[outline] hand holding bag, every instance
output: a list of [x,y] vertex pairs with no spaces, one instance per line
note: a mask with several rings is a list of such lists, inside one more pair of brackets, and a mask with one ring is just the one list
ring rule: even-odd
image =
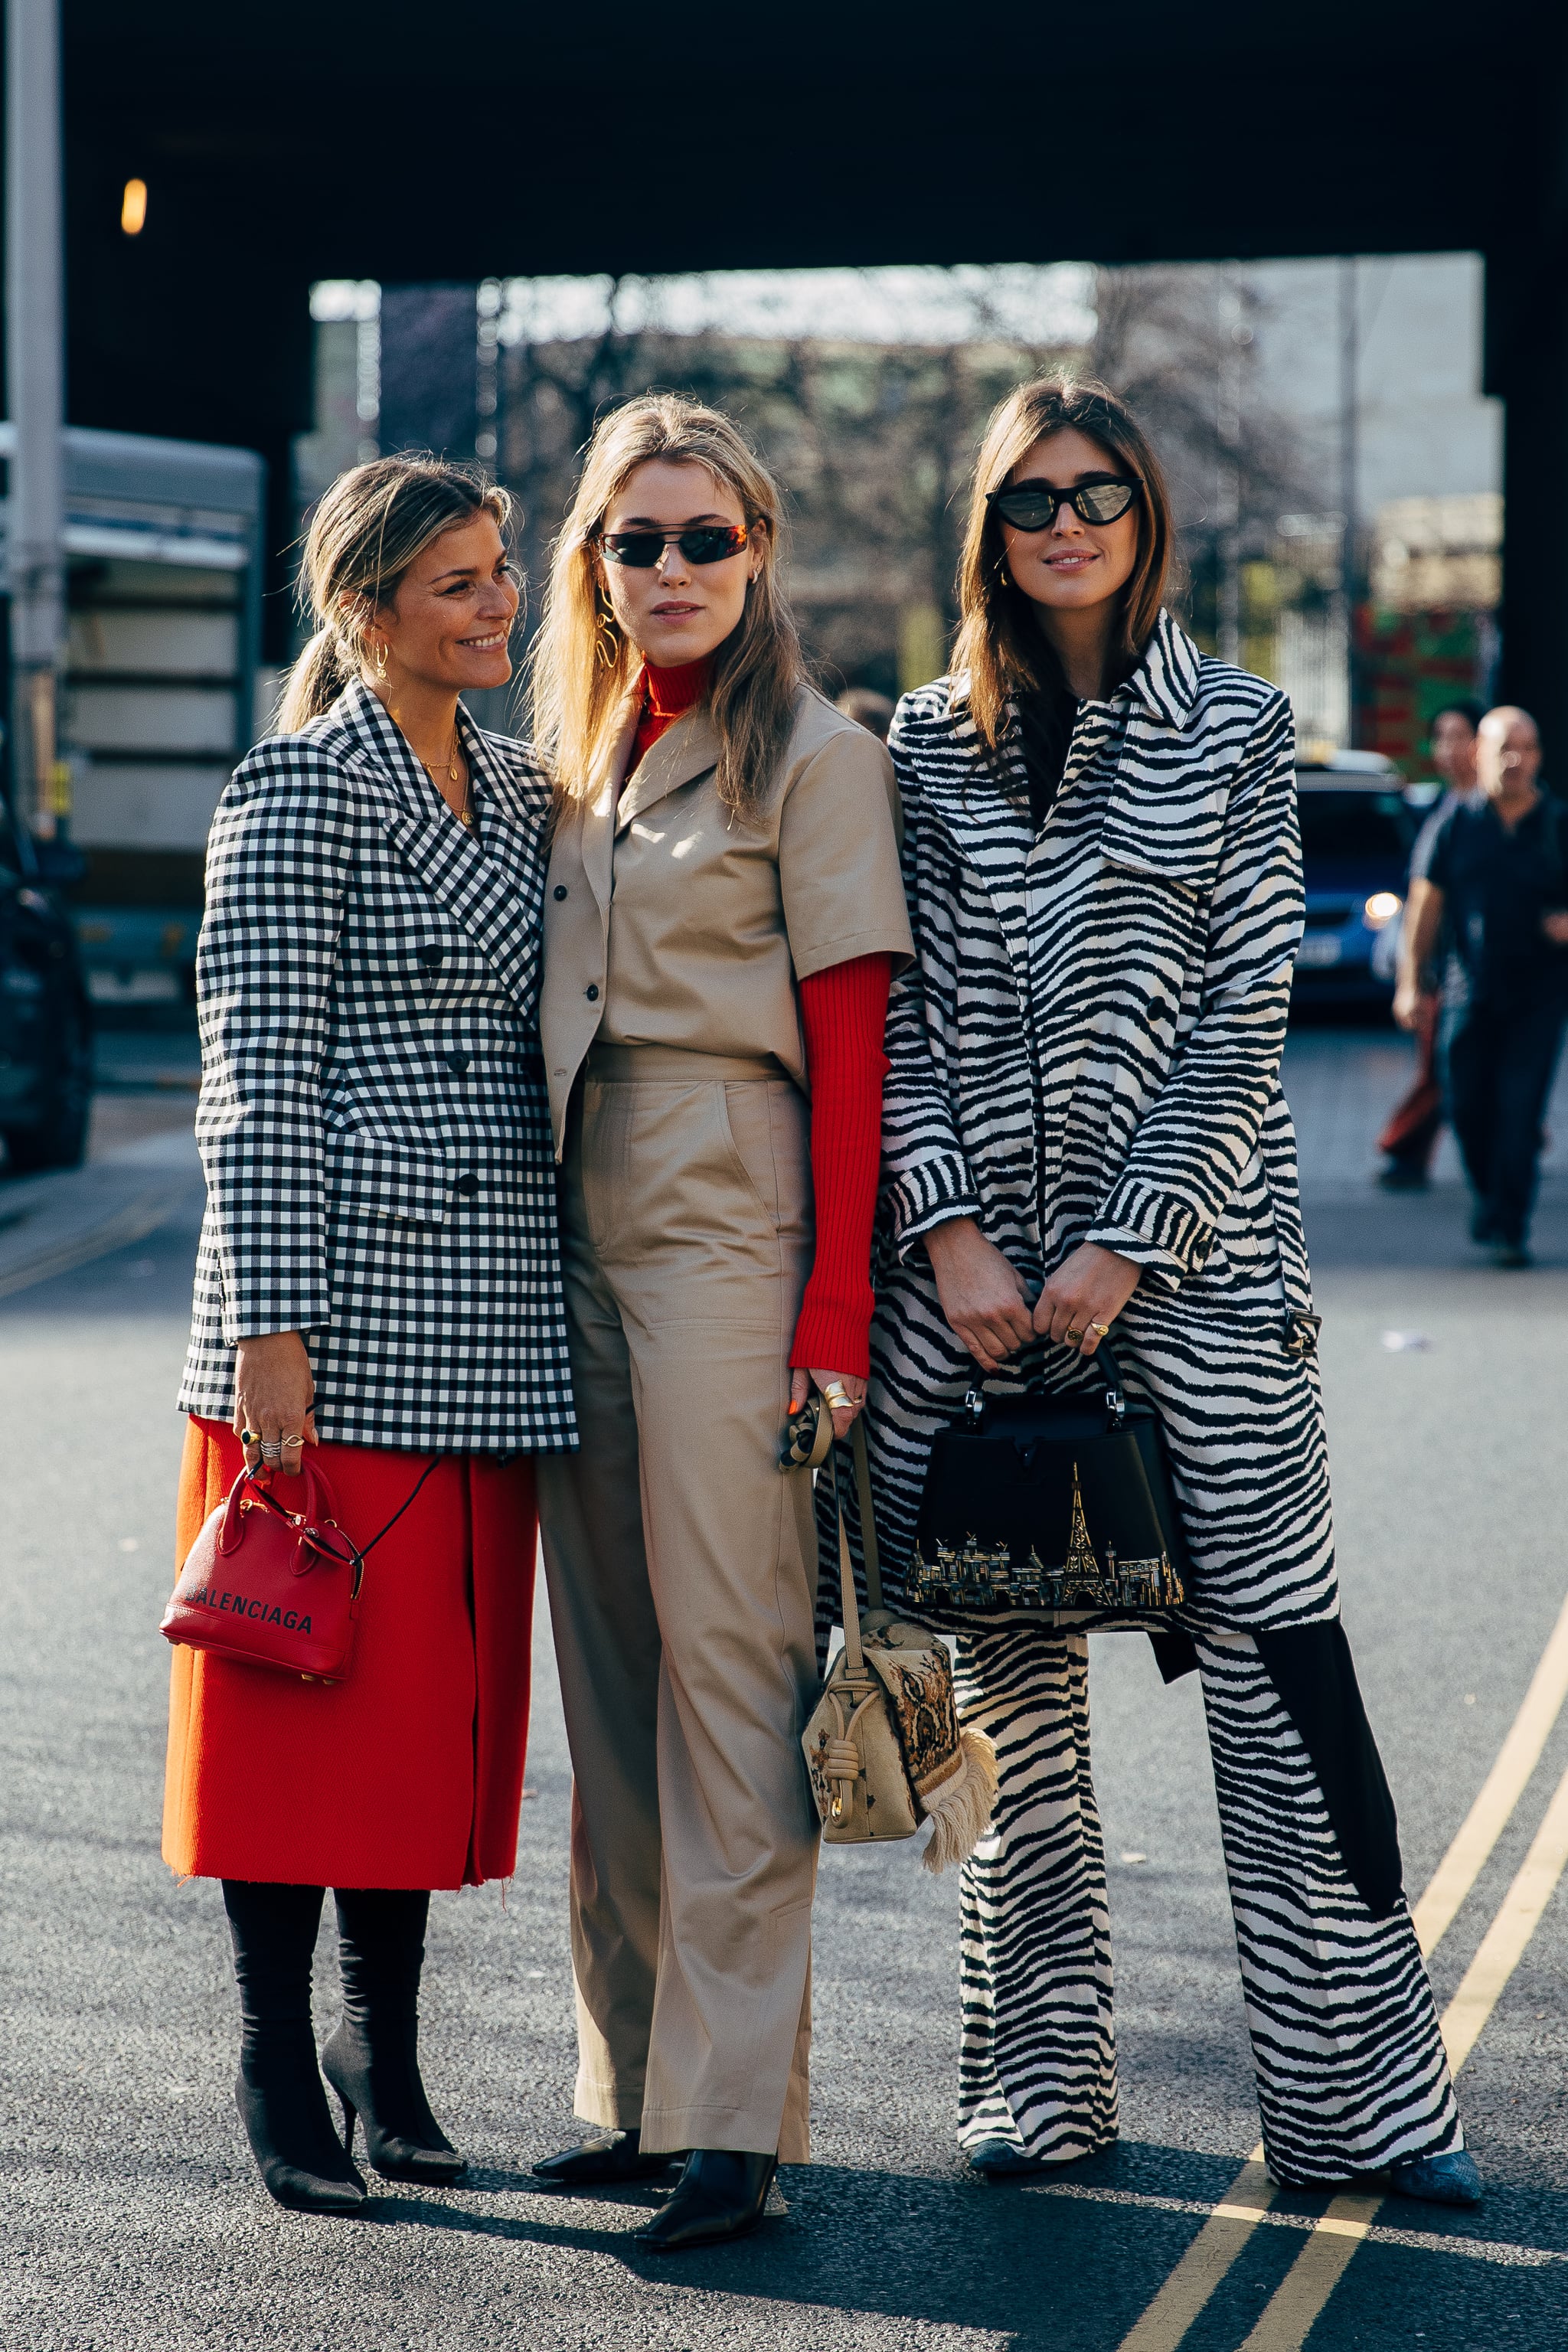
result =
[[350,1662],[364,1559],[336,1523],[336,1506],[326,1478],[307,1455],[301,1466],[305,1508],[292,1513],[247,1469],[239,1473],[226,1498],[210,1515],[192,1545],[161,1624],[166,1639],[241,1662],[275,1668],[310,1680],[343,1680]]
[[826,1843],[860,1843],[910,1838],[926,1818],[933,1828],[921,1860],[934,1874],[968,1855],[989,1824],[998,1783],[995,1752],[989,1737],[958,1725],[949,1651],[942,1639],[884,1611],[863,1422],[857,1418],[852,1433],[868,1608],[860,1613],[847,1540],[829,1413],[821,1409],[817,1429],[787,1438],[781,1467],[813,1466],[826,1455],[834,1492],[845,1642],[830,1666],[823,1694],[802,1738],[807,1770]]

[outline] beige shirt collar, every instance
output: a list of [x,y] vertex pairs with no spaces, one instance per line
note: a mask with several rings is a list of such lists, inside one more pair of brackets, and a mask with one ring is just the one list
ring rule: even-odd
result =
[[628,780],[626,775],[642,712],[642,695],[629,690],[607,741],[595,785],[588,797],[584,822],[583,854],[584,870],[601,911],[607,914],[612,892],[614,839],[635,817],[716,766],[721,746],[708,711],[699,709],[676,720],[650,748]]

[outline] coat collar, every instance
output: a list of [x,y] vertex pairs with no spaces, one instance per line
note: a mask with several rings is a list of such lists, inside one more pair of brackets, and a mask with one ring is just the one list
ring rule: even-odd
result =
[[1197,697],[1202,656],[1199,648],[1163,607],[1140,664],[1127,684],[1133,698],[1152,719],[1178,730],[1184,726]]
[[584,804],[582,850],[584,872],[602,915],[607,917],[613,888],[614,842],[616,836],[637,816],[714,767],[719,755],[719,741],[707,710],[698,708],[668,727],[628,775],[643,706],[640,681],[628,691],[605,738],[605,747]]
[[343,762],[377,797],[377,816],[405,864],[478,945],[510,995],[525,1010],[531,1011],[537,997],[539,950],[537,898],[542,871],[542,824],[549,795],[542,782],[537,784],[538,824],[516,822],[532,804],[531,772],[520,745],[516,762],[510,761],[501,740],[484,733],[459,703],[458,723],[469,765],[481,826],[475,835],[456,821],[395,723],[375,695],[357,680],[347,687],[329,715],[351,741]]
[[720,741],[708,709],[700,706],[672,723],[652,745],[622,788],[616,815],[616,831],[677,790],[715,768],[720,755]]
[[[1163,610],[1138,668],[1110,699],[1126,714],[1100,834],[1100,849],[1110,864],[1197,887],[1212,876],[1223,829],[1224,791],[1194,795],[1178,763],[1149,762],[1142,756],[1155,740],[1185,735],[1197,700],[1202,655],[1187,634]],[[990,896],[1021,981],[1026,967],[1029,919],[1028,857],[1036,837],[1027,808],[1016,712],[1010,714],[995,757],[986,759],[968,708],[968,678],[959,673],[949,687],[949,709],[956,734],[972,754],[961,766],[921,778],[921,791]],[[1109,707],[1099,703],[1081,709],[1064,772],[1065,785],[1090,757],[1086,716]]]

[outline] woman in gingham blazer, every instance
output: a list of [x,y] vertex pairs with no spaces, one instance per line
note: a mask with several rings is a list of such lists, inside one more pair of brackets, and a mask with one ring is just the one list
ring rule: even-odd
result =
[[[513,1869],[526,1738],[535,1526],[532,1456],[575,1444],[555,1231],[552,1151],[537,1040],[540,919],[551,794],[523,746],[475,727],[458,693],[505,682],[518,598],[507,562],[505,495],[434,461],[386,457],[346,474],[321,501],[303,570],[321,629],[289,680],[279,735],[250,752],[224,795],[211,835],[198,979],[205,1072],[197,1127],[209,1192],[181,1404],[191,1416],[180,1490],[180,1557],[245,1465],[293,1479],[309,1448],[331,1484],[343,1528],[363,1549],[397,1516],[367,1563],[351,1675],[329,1687],[183,1647],[174,1652],[163,1852],[174,1869],[223,1880],[245,2020],[237,2098],[265,2183],[279,2202],[341,2212],[364,2200],[353,2157],[354,2116],[363,2116],[371,2162],[387,2178],[450,2181],[463,2164],[431,2116],[416,2065],[416,2002],[429,1890],[507,1877]],[[309,2005],[311,1959],[326,1886],[336,1889],[345,2014],[318,2063]],[[343,2142],[332,2130],[321,2069],[343,2101]]]

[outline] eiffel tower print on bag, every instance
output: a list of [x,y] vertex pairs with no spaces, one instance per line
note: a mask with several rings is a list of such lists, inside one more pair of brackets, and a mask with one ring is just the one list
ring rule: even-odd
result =
[[963,1418],[938,1434],[932,1447],[909,1577],[910,1605],[941,1603],[970,1611],[1170,1610],[1183,1602],[1187,1570],[1184,1541],[1171,1491],[1163,1433],[1152,1407],[1127,1400],[1113,1352],[1104,1342],[1085,1364],[1096,1385],[1067,1395],[993,1397],[970,1390]]

